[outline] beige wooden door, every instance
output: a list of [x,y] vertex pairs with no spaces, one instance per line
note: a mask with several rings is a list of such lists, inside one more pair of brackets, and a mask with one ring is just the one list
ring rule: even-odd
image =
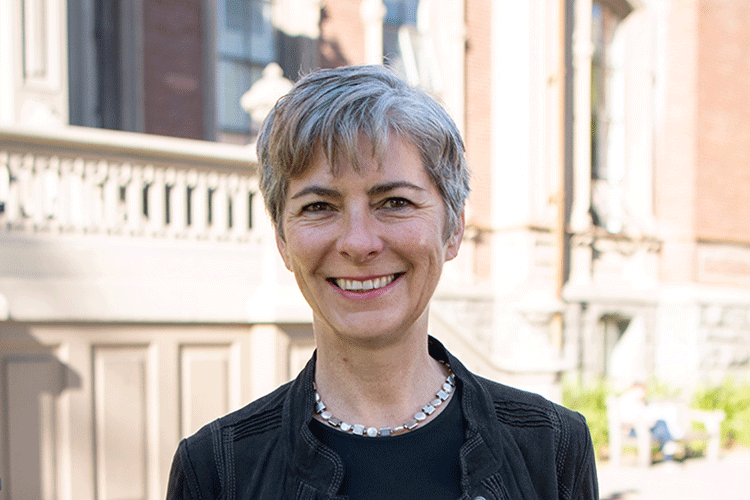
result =
[[297,332],[290,336],[274,326],[222,325],[183,326],[179,325],[23,325],[0,322],[0,500],[154,500],[164,498],[172,456],[180,438],[190,434],[209,421],[269,391],[295,373],[312,349],[311,336]]

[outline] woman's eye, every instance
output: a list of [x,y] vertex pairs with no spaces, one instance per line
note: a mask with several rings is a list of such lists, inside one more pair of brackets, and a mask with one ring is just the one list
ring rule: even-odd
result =
[[409,200],[402,198],[388,198],[383,204],[383,208],[395,209],[407,207],[413,205]]
[[328,203],[324,202],[315,202],[304,206],[300,212],[317,212],[326,211],[331,209],[331,207]]

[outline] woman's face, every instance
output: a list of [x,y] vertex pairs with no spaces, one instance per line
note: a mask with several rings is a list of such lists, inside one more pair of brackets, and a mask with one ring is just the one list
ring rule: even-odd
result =
[[381,167],[370,154],[369,141],[363,140],[360,149],[360,173],[344,164],[336,177],[321,154],[304,175],[289,182],[283,216],[284,239],[277,235],[278,248],[286,265],[293,273],[300,289],[313,311],[316,336],[332,335],[359,342],[395,340],[417,328],[427,328],[425,311],[438,283],[444,262],[455,257],[460,245],[464,224],[462,216],[447,240],[444,236],[446,215],[442,199],[423,166],[417,147],[393,135],[390,141]]

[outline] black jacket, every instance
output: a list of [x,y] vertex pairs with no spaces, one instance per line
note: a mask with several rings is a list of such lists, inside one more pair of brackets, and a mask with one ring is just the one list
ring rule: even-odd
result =
[[[191,436],[181,441],[173,461],[167,495],[168,500],[198,499],[202,500],[339,499],[336,495],[344,475],[344,466],[340,457],[313,437],[308,425],[313,413],[314,399],[313,383],[315,355],[295,380],[282,386],[272,393],[207,425]],[[462,499],[598,499],[598,488],[592,442],[584,418],[579,414],[552,403],[540,396],[515,389],[481,378],[471,373],[437,341],[430,338],[430,354],[436,359],[447,361],[455,374],[460,388],[462,410],[465,422],[465,441],[460,451]]]

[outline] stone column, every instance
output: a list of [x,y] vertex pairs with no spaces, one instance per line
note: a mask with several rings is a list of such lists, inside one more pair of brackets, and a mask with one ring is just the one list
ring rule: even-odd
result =
[[360,14],[364,27],[365,64],[382,64],[383,58],[383,38],[382,34],[383,28],[383,21],[386,11],[384,6],[382,0],[363,0],[360,6]]
[[592,251],[591,240],[580,235],[589,230],[592,221],[589,214],[590,204],[591,180],[591,119],[590,91],[591,85],[591,61],[594,49],[591,30],[591,22],[592,0],[580,0],[575,3],[573,42],[573,91],[574,95],[573,144],[573,182],[570,223],[570,229],[572,233],[569,283],[574,285],[590,283]]
[[68,123],[67,24],[67,2],[56,0],[5,0],[0,5],[0,68],[5,72],[0,82],[0,123],[50,127],[61,126]]

